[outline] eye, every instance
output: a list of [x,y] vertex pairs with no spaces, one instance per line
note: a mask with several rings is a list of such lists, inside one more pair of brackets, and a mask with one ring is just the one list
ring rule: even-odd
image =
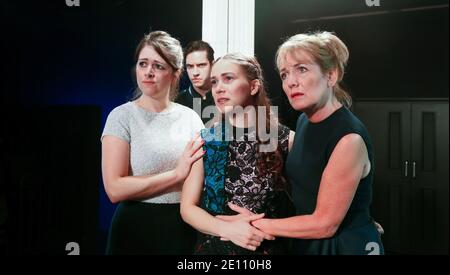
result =
[[300,71],[300,73],[304,73],[308,71],[308,70],[305,66],[301,65],[297,67],[298,71]]
[[287,75],[287,74],[283,72],[283,73],[280,74],[281,79],[284,80],[286,79]]
[[163,65],[156,63],[154,64],[154,68],[156,68],[158,70],[165,70],[165,67]]
[[141,68],[143,68],[147,67],[147,62],[143,61],[139,61],[141,62],[138,62],[138,66]]
[[212,87],[215,87],[217,84],[217,80],[215,79],[211,79],[211,83]]
[[225,75],[224,78],[225,81],[223,82],[228,83],[230,82],[235,78],[231,75]]

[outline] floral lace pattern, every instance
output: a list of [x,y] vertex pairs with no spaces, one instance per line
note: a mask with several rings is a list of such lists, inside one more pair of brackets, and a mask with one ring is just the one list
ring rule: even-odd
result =
[[[258,146],[255,136],[255,131],[250,131],[234,140],[224,142],[224,126],[216,126],[212,128],[202,130],[201,135],[205,142],[204,148],[206,152],[204,159],[204,167],[205,179],[201,202],[202,208],[214,215],[221,214],[235,214],[226,204],[230,201],[255,213],[265,213],[269,217],[276,216],[275,189],[275,178],[269,173],[260,174],[257,168]],[[217,237],[199,233],[196,249],[196,254],[245,254],[251,252],[228,242],[223,242]],[[278,131],[278,142],[285,160],[288,150],[289,128],[280,124]],[[274,248],[270,245],[264,244],[253,254],[272,254]]]

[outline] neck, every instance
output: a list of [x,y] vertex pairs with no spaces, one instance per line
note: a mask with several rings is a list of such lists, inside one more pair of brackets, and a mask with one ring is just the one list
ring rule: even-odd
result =
[[142,94],[136,101],[137,105],[149,111],[158,113],[163,111],[167,109],[169,107],[170,103],[169,97],[168,95],[164,97],[160,98],[155,98]]
[[199,94],[203,97],[205,97],[206,94],[210,91],[210,87],[209,86],[205,87],[201,87],[200,89],[200,87],[192,86],[197,93]]
[[317,123],[322,121],[329,117],[329,116],[342,106],[342,104],[333,96],[328,100],[324,103],[323,104],[319,104],[315,106],[309,110],[305,110],[304,112],[308,118],[310,122]]

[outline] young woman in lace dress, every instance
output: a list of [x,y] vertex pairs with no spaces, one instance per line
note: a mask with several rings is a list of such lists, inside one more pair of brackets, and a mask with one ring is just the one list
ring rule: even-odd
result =
[[[271,254],[284,252],[283,243],[253,227],[250,222],[264,217],[280,217],[280,195],[284,194],[286,186],[282,174],[283,166],[294,134],[286,126],[282,125],[271,115],[270,104],[265,90],[261,67],[255,58],[237,54],[227,54],[214,63],[211,74],[212,92],[221,119],[211,128],[202,130],[201,134],[204,141],[205,156],[193,165],[191,172],[185,182],[182,190],[181,214],[184,220],[199,231],[195,252],[199,254]],[[243,207],[254,213],[264,213],[252,215],[239,215],[228,206],[229,203]]]

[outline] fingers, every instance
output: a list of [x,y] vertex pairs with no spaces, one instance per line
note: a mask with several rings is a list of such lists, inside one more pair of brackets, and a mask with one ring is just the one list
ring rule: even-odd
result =
[[248,240],[247,242],[239,246],[243,246],[241,247],[254,251],[260,246],[262,241],[252,240]]
[[228,205],[232,210],[241,214],[253,215],[254,213],[242,207],[240,207],[230,202],[229,201]]
[[258,214],[253,214],[245,218],[245,220],[249,222],[260,219],[264,217],[265,213],[262,213]]
[[200,144],[198,143],[202,143],[205,141],[200,137],[200,133],[198,132],[197,132],[192,140],[191,140],[186,144],[186,148],[193,148],[194,146]]
[[205,142],[204,140],[199,137],[198,133],[195,138],[189,142],[188,143],[184,152],[184,155],[187,161],[191,164],[193,163],[202,157],[207,152],[201,149]]
[[202,139],[199,139],[195,140],[191,148],[192,152],[191,150],[192,154],[190,155],[192,155],[197,151],[204,145],[205,141]]
[[196,162],[199,159],[203,157],[206,152],[205,150],[198,150],[191,158],[192,163]]
[[272,241],[273,240],[275,240],[275,237],[262,231],[258,230],[257,234],[256,232],[255,234],[256,234],[260,237],[264,239]]

